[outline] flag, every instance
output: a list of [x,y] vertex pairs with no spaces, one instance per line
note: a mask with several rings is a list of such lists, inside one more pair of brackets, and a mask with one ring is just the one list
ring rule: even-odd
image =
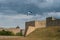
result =
[[32,12],[30,11],[28,11],[27,16],[30,15],[32,15]]

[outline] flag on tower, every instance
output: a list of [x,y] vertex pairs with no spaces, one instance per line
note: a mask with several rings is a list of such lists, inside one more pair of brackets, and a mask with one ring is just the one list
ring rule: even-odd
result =
[[32,12],[30,11],[28,11],[27,16],[30,15],[32,15]]

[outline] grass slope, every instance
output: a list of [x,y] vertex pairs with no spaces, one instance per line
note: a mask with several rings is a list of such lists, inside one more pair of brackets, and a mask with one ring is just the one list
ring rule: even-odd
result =
[[49,27],[47,28],[40,28],[36,29],[36,30],[26,37],[20,37],[22,36],[18,37],[14,37],[16,38],[12,37],[11,38],[1,37],[0,35],[0,40],[60,40],[60,27]]
[[43,40],[60,40],[60,27],[49,27],[45,28],[39,28],[37,29],[29,35],[26,37],[33,38],[37,38]]

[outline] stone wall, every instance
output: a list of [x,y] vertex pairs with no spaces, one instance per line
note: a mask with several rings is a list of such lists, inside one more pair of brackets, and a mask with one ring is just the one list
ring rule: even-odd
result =
[[7,31],[13,32],[15,34],[19,32],[20,32],[21,29],[19,28],[6,28],[8,29],[4,28],[0,28],[0,31],[4,30]]
[[27,28],[26,37],[28,35],[36,29],[35,27],[31,26],[29,26],[28,30]]
[[55,26],[60,26],[60,19],[56,19],[52,20],[53,18],[52,17],[48,17],[46,20],[46,24],[47,28],[49,25],[50,27]]
[[38,28],[46,27],[46,21],[45,20],[43,21],[35,21],[35,27]]
[[2,29],[4,28],[0,28],[0,31],[4,30]]
[[34,28],[35,26],[35,21],[31,21],[29,22],[25,22],[25,31],[24,36],[28,35],[30,33],[28,31],[32,28],[30,27]]
[[19,32],[20,32],[20,28],[8,28],[10,29],[5,29],[6,31],[10,31],[14,33],[15,34]]
[[26,28],[25,33],[26,36],[30,34],[32,32],[37,28],[50,27],[56,27],[54,26],[59,27],[60,25],[60,19],[52,18],[54,17],[50,17],[46,18],[46,20],[40,21],[34,21],[26,22],[25,25],[25,30]]
[[46,21],[29,21],[31,22],[26,22],[25,25],[25,36],[29,35],[29,34],[35,30],[37,28],[47,27],[46,26]]

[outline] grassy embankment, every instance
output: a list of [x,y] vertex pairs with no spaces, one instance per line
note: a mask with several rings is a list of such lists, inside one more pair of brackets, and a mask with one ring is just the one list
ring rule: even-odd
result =
[[31,37],[35,38],[39,38],[37,40],[41,39],[42,40],[60,40],[60,27],[49,27],[45,28],[40,28],[42,29],[39,28],[37,29],[29,35],[26,37],[33,38]]
[[[37,29],[26,37],[19,37],[15,38],[3,39],[6,40],[60,40],[60,27],[49,27],[45,28],[39,28]],[[3,40],[2,38],[1,40]]]

